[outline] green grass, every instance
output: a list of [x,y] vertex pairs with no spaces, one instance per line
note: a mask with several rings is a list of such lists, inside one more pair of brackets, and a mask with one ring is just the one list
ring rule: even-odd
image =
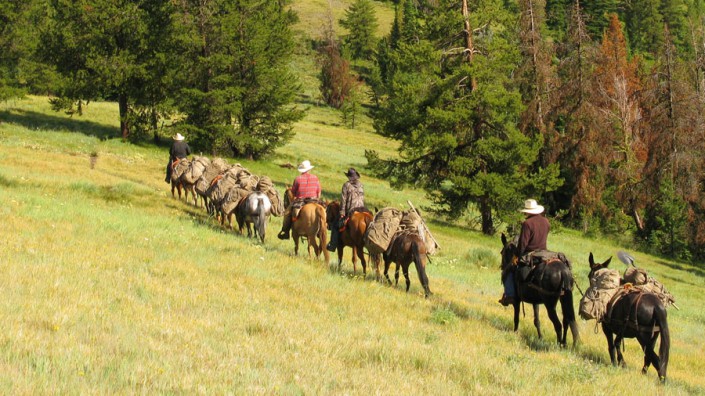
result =
[[[0,303],[0,392],[7,394],[67,393],[332,394],[537,394],[558,393],[595,394],[704,394],[705,388],[702,330],[704,270],[634,252],[638,264],[662,281],[676,297],[680,310],[669,310],[672,344],[668,385],[659,386],[653,369],[646,377],[639,374],[643,354],[635,340],[626,341],[627,369],[611,368],[603,335],[594,333],[594,322],[580,322],[582,344],[576,349],[559,349],[544,310],[541,318],[546,339],[538,340],[530,319],[523,317],[518,333],[512,332],[511,310],[499,307],[499,237],[492,237],[426,216],[442,248],[427,267],[433,296],[425,300],[413,268],[411,293],[351,274],[350,251],[346,251],[342,273],[332,272],[323,262],[292,256],[293,243],[273,237],[282,220],[271,218],[264,246],[219,226],[201,209],[172,198],[162,178],[167,149],[132,145],[106,138],[102,131],[117,131],[117,105],[92,102],[84,117],[71,118],[48,111],[45,98],[33,97],[0,105],[0,197],[3,222],[0,255],[0,281],[3,298]],[[297,172],[278,165],[310,158],[329,198],[337,197],[348,165],[361,169],[368,202],[380,206],[404,206],[407,198],[420,206],[427,204],[421,191],[394,191],[365,172],[364,148],[372,148],[393,156],[395,145],[372,133],[368,119],[357,132],[340,126],[336,113],[314,105],[296,127],[297,137],[266,162],[239,161],[257,174],[269,175],[281,189]],[[602,261],[620,248],[607,240],[587,239],[574,231],[566,229],[549,237],[550,248],[564,252],[573,260],[576,276],[583,289],[587,287],[587,254],[592,251]],[[98,151],[96,168],[89,167],[89,155]]]

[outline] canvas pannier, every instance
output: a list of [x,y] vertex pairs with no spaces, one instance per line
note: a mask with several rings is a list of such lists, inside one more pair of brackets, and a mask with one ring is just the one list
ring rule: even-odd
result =
[[210,160],[206,157],[193,156],[194,158],[191,162],[189,168],[184,172],[183,177],[186,183],[195,184],[203,173],[208,165],[210,165]]
[[647,274],[646,270],[640,268],[628,267],[624,274],[624,281],[633,284],[636,288],[646,292],[652,293],[656,295],[666,307],[675,303],[675,300],[672,294],[666,290],[663,284]]
[[213,181],[218,175],[222,174],[228,170],[229,166],[224,160],[220,158],[215,158],[210,164],[199,178],[196,183],[195,189],[198,193],[202,195],[206,195],[209,188],[210,188]]
[[606,313],[607,306],[610,300],[618,290],[620,286],[620,275],[619,271],[607,268],[603,268],[595,272],[590,280],[590,286],[582,298],[579,305],[579,313],[581,317],[586,320],[595,319],[600,322]]
[[386,251],[393,237],[399,228],[403,215],[401,210],[394,208],[382,208],[375,216],[372,222],[369,224],[365,234],[365,246],[370,254],[379,254]]
[[284,211],[283,201],[276,190],[272,181],[269,177],[263,175],[260,179],[256,187],[256,190],[264,193],[269,198],[272,205],[271,210],[272,215],[276,216],[280,216]]

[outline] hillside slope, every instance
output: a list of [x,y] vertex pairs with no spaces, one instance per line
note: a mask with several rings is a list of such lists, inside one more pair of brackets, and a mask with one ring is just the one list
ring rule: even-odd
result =
[[[293,244],[273,237],[282,220],[273,217],[264,246],[219,226],[201,210],[171,197],[163,178],[167,148],[136,146],[98,137],[115,128],[116,104],[92,102],[84,118],[73,119],[49,111],[45,98],[33,97],[0,105],[0,196],[3,216],[0,280],[2,287],[0,347],[0,393],[201,393],[276,394],[537,394],[558,393],[593,394],[705,394],[702,292],[705,271],[635,253],[639,264],[669,287],[682,310],[669,310],[672,343],[668,385],[659,387],[653,368],[646,377],[639,374],[643,354],[635,340],[626,341],[627,369],[609,367],[604,336],[594,332],[594,322],[580,322],[582,344],[576,349],[559,349],[544,310],[541,317],[546,339],[538,340],[530,318],[523,318],[518,334],[511,331],[511,312],[499,306],[499,240],[435,220],[431,225],[443,248],[428,267],[432,298],[423,299],[414,269],[409,293],[353,274],[347,251],[342,273],[332,272],[323,262],[292,256]],[[336,197],[344,180],[343,171],[350,165],[360,168],[369,202],[376,206],[403,206],[408,198],[422,206],[424,194],[414,191],[396,191],[365,174],[363,152],[370,147],[393,152],[393,145],[366,130],[352,131],[336,126],[327,110],[314,107],[296,128],[297,137],[270,161],[243,164],[258,174],[270,175],[280,189],[295,176],[295,171],[278,165],[310,158],[323,182],[326,197]],[[550,236],[549,245],[573,258],[576,276],[584,290],[587,285],[587,255],[591,251],[602,261],[619,249],[606,241],[586,239],[568,230]],[[98,152],[96,168],[89,168],[89,154]]]

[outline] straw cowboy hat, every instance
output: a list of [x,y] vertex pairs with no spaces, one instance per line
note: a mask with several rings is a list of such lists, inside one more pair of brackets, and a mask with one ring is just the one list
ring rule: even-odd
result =
[[349,168],[347,172],[343,173],[349,178],[359,179],[360,175],[354,168]]
[[172,138],[176,141],[183,141],[185,139],[184,136],[183,136],[179,133],[178,132],[174,138]]
[[299,164],[297,168],[300,173],[304,173],[314,168],[314,166],[312,166],[308,160],[304,160],[301,164]]
[[538,205],[537,201],[533,199],[529,199],[525,201],[525,205],[524,209],[519,210],[524,213],[533,214],[540,214],[544,212],[544,208],[542,205]]

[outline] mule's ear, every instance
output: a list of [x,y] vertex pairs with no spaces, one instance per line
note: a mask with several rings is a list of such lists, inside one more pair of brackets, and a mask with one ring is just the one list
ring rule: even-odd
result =
[[503,246],[506,246],[507,244],[507,239],[504,233],[501,234],[501,239]]
[[611,261],[612,257],[611,255],[610,258],[607,259],[602,265],[606,268],[607,268]]
[[592,252],[590,252],[589,255],[589,264],[591,268],[595,266],[594,258]]

